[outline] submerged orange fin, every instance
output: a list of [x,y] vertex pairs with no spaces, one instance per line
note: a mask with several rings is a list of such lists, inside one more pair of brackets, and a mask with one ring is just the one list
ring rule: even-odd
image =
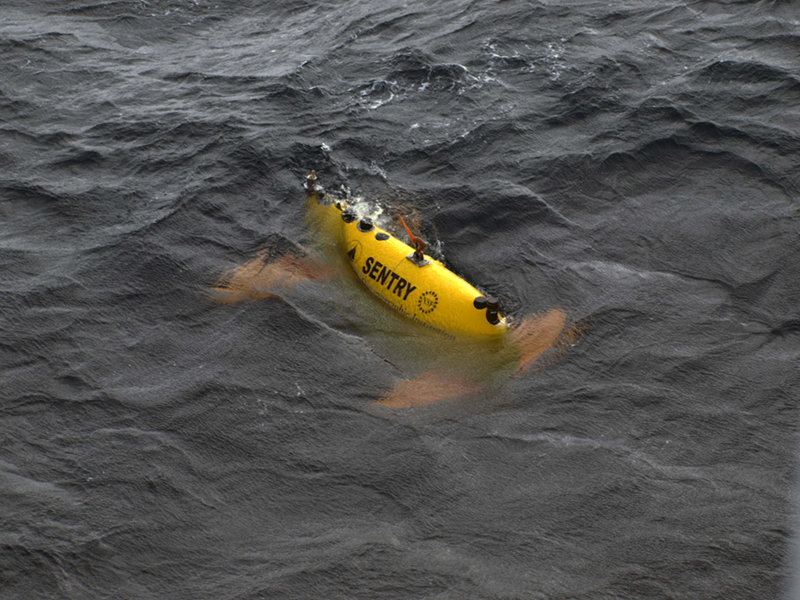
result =
[[288,254],[275,258],[269,250],[260,251],[256,256],[221,276],[212,288],[212,295],[218,303],[234,303],[254,299],[261,299],[278,296],[280,293],[304,281],[327,279],[332,278],[332,270],[311,255],[299,256]]
[[387,394],[378,400],[374,404],[394,409],[402,409],[423,406],[476,393],[485,387],[485,385],[471,382],[445,374],[439,371],[428,371],[411,380],[402,380]]
[[560,309],[553,309],[543,314],[526,317],[511,330],[510,334],[518,349],[520,355],[516,369],[516,374],[523,374],[549,350],[563,347],[565,343],[566,312]]

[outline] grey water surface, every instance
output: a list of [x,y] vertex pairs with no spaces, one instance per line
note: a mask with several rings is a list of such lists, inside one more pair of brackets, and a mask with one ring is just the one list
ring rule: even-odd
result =
[[[793,1],[380,1],[2,0],[0,18],[0,599],[303,599],[740,599],[797,598],[790,527],[797,458],[800,258],[800,9]],[[345,305],[327,306],[324,288],[309,286],[308,299],[216,305],[208,293],[217,277],[276,240],[311,246],[303,215],[302,179],[314,168],[327,186],[419,215],[422,235],[437,244],[449,267],[497,297],[518,317],[559,308],[583,327],[574,345],[539,368],[471,399],[400,410],[372,404],[406,374],[372,337],[374,319]]]

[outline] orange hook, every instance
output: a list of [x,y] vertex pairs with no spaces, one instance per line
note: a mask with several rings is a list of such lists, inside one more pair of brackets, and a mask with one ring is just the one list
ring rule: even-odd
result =
[[421,261],[424,259],[423,252],[425,248],[425,244],[422,239],[413,235],[403,218],[400,214],[395,215],[398,217],[405,229],[409,237],[412,244],[415,248],[414,256],[416,260]]

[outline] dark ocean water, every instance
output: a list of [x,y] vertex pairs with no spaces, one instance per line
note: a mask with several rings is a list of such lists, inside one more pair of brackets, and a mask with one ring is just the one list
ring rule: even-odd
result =
[[[800,586],[792,586],[792,493],[796,472],[800,341],[800,6],[782,1],[383,1],[2,1],[0,15],[0,599],[76,599],[459,598],[480,599],[756,599],[800,597]],[[397,411],[372,404],[401,378],[405,343],[415,332],[377,303],[341,302],[323,285],[306,285],[290,299],[215,305],[207,292],[218,276],[271,244],[314,244],[303,220],[302,178],[315,168],[326,185],[419,215],[423,237],[436,242],[450,267],[502,300],[516,316],[560,308],[584,327],[575,346],[525,375],[470,398]]]

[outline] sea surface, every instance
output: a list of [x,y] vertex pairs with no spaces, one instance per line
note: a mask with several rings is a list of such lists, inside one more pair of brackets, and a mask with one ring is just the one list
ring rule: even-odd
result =
[[[115,0],[1,0],[0,5],[0,599],[561,599],[800,599],[800,547],[795,541],[800,380],[800,5],[789,1],[390,0]],[[257,257],[315,248],[319,241],[305,223],[303,181],[313,168],[327,189],[404,215],[450,268],[500,300],[517,323],[556,310],[566,315],[569,341],[547,351],[527,370],[441,401],[422,390],[406,409],[380,404],[392,389],[421,375],[431,354],[408,349],[420,344],[459,362],[457,347],[429,345],[417,326],[356,287],[330,278],[300,283],[284,296],[223,303],[211,291],[223,275]]]

